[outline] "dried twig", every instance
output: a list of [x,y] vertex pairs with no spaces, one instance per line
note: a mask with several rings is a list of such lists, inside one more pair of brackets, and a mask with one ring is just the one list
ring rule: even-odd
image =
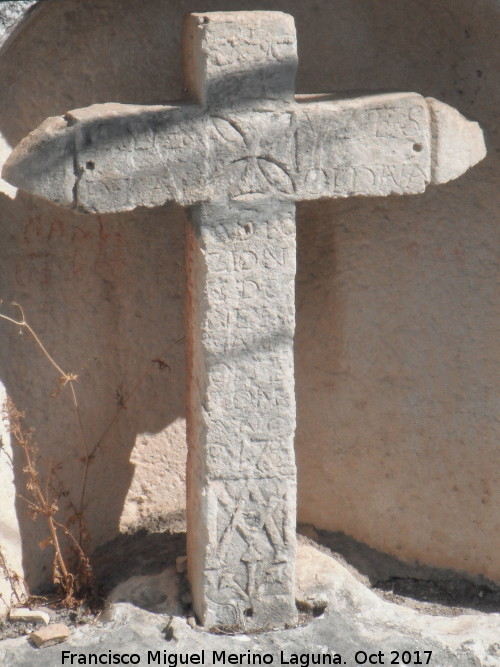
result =
[[0,594],[0,598],[8,608],[14,604],[20,605],[24,603],[29,596],[26,585],[23,578],[13,570],[9,566],[1,548],[0,549],[0,571],[7,582],[9,583],[11,591],[11,599],[8,604]]
[[[24,413],[18,410],[9,398],[5,403],[3,412],[14,441],[22,450],[25,462],[26,488],[28,497],[18,494],[28,507],[34,520],[42,516],[47,523],[49,536],[39,544],[41,549],[51,546],[54,550],[53,573],[53,583],[59,586],[63,594],[65,603],[69,606],[76,604],[79,598],[95,594],[95,585],[91,563],[88,553],[88,533],[85,527],[84,510],[90,465],[122,412],[147,376],[155,369],[161,372],[171,367],[161,357],[174,346],[183,341],[184,336],[170,344],[159,357],[153,359],[134,383],[129,391],[120,395],[117,410],[91,449],[89,445],[77,396],[76,384],[80,375],[64,371],[51,355],[34,329],[26,320],[22,307],[16,303],[12,303],[20,312],[20,320],[1,313],[0,318],[28,332],[51,365],[59,374],[58,387],[51,397],[55,397],[68,385],[82,444],[83,454],[80,459],[83,464],[82,479],[78,503],[74,501],[66,490],[58,474],[60,465],[53,465],[43,483],[38,467],[39,455],[38,448],[30,433],[23,428]],[[55,517],[59,511],[58,501],[64,496],[72,513],[64,523]],[[73,558],[64,553],[62,541],[68,542]],[[77,538],[70,529],[70,524],[77,522]],[[6,567],[0,558],[0,570],[7,572]],[[58,490],[53,488],[53,479],[57,482]]]

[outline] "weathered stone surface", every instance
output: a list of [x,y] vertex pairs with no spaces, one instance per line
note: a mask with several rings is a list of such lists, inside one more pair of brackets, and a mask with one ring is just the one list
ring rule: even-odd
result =
[[189,570],[196,612],[207,626],[271,627],[293,621],[296,615],[293,593],[293,567],[295,551],[295,470],[293,446],[295,415],[293,364],[295,247],[294,205],[290,202],[265,200],[224,204],[204,204],[192,210],[187,244],[188,284],[188,536]]
[[[291,623],[295,617],[293,586],[295,475],[292,448],[294,413],[292,358],[294,260],[283,251],[292,249],[293,203],[296,199],[420,193],[432,179],[431,119],[426,101],[417,94],[393,94],[338,101],[315,97],[292,103],[290,78],[296,63],[290,18],[276,13],[268,24],[259,13],[251,29],[243,26],[241,43],[235,36],[235,25],[245,26],[251,15],[224,14],[196,16],[187,25],[193,48],[188,54],[190,89],[202,106],[138,107],[107,105],[72,111],[63,119],[50,119],[22,143],[9,160],[3,173],[13,184],[82,211],[107,212],[158,205],[171,200],[194,207],[189,241],[190,319],[190,368],[189,567],[196,611],[206,626],[260,628]],[[244,397],[244,407],[219,407],[227,398],[226,380],[235,396]],[[241,235],[248,238],[250,250],[238,251]],[[469,163],[484,154],[480,147],[469,155]],[[480,143],[483,137],[475,130],[466,136]],[[432,128],[446,127],[446,112]],[[236,72],[226,51],[234,49]],[[248,292],[251,304],[238,307]],[[450,151],[436,150],[433,155],[447,157]],[[462,157],[455,173],[468,164]]]
[[184,35],[184,59],[188,94],[203,105],[227,106],[228,102],[242,104],[254,100],[273,100],[281,103],[293,100],[297,65],[297,41],[294,20],[290,15],[274,11],[211,12],[207,14],[190,14],[186,16]]
[[[159,574],[155,575],[134,576],[117,585],[108,596],[107,601],[110,605],[120,602],[127,602],[146,610],[157,613],[183,615],[183,606],[180,600],[180,580],[178,572],[171,566]],[[105,613],[105,620],[109,618],[109,608]]]
[[145,107],[115,104],[96,105],[47,120],[20,143],[5,165],[2,176],[13,185],[63,205],[83,211],[104,213],[130,210],[139,206],[151,207],[174,201],[186,205],[202,201],[270,194],[293,200],[309,200],[317,198],[422,193],[430,182],[440,183],[457,177],[485,156],[483,135],[477,123],[469,122],[449,106],[413,93],[389,93],[342,100],[319,96],[304,96],[284,110],[257,100],[244,110],[219,109],[207,112],[198,106]]
[[[213,110],[202,118],[207,125],[201,143],[207,147],[202,166],[204,193],[198,200],[222,200],[214,205],[205,203],[193,208],[187,242],[188,289],[188,570],[196,613],[204,625],[256,629],[286,626],[296,620],[294,585],[296,482],[293,443],[295,420],[293,361],[295,250],[295,204],[266,196],[293,191],[286,165],[291,156],[291,117],[286,109],[293,96],[297,59],[294,20],[283,13],[251,13],[196,14],[186,20],[185,40],[187,81],[192,98]],[[243,110],[227,117],[227,106]],[[243,195],[249,202],[234,201]]]
[[482,131],[478,123],[467,121],[458,111],[435,99],[427,98],[431,119],[432,147],[432,183],[445,183],[460,176],[471,166],[477,163],[487,155]]
[[69,628],[63,624],[49,624],[35,631],[30,634],[30,641],[38,648],[46,648],[63,642],[67,640],[70,634]]
[[[140,664],[147,664],[149,651],[173,661],[181,655],[203,656],[203,665],[220,665],[222,661],[214,653],[225,652],[226,663],[230,653],[242,657],[241,664],[249,664],[254,657],[256,662],[266,653],[272,657],[270,664],[305,664],[306,658],[321,660],[340,655],[340,663],[348,667],[363,664],[364,656],[378,656],[382,652],[385,665],[396,658],[393,651],[403,652],[409,651],[416,665],[418,652],[423,663],[428,658],[424,651],[432,651],[429,664],[433,667],[497,667],[500,663],[500,647],[499,640],[500,614],[461,614],[457,616],[442,616],[415,610],[382,599],[366,587],[336,560],[312,547],[300,544],[297,553],[297,589],[305,599],[328,602],[325,613],[301,627],[269,633],[234,636],[201,632],[199,628],[193,629],[184,618],[176,616],[170,618],[123,603],[113,604],[105,614],[105,623],[88,624],[75,629],[67,645],[49,648],[38,654],[23,638],[6,640],[0,643],[0,662],[11,667],[51,667],[61,663],[61,649],[66,650],[90,662],[90,654],[123,656],[134,653],[140,656]],[[168,623],[173,641],[165,641],[165,628]]]

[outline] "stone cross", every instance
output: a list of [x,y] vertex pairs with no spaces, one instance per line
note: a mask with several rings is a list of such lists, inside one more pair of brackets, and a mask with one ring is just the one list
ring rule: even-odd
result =
[[188,289],[188,568],[196,615],[206,627],[260,629],[291,625],[297,620],[294,593],[296,474],[294,459],[295,408],[293,358],[295,249],[295,201],[323,198],[422,193],[428,184],[445,182],[462,174],[486,154],[481,130],[447,105],[411,92],[344,97],[321,95],[293,96],[297,60],[294,19],[280,12],[251,11],[192,14],[186,17],[184,38],[185,74],[190,103],[155,106],[104,104],[68,112],[64,117],[50,118],[20,143],[4,167],[4,177],[18,187],[81,212],[104,213],[158,206],[172,200],[189,208],[187,253]]

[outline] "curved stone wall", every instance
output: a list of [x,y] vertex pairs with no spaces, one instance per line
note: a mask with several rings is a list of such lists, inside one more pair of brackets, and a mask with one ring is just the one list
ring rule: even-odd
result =
[[[498,392],[499,381],[498,198],[498,72],[500,68],[496,37],[500,4],[492,0],[386,0],[383,4],[372,0],[276,0],[252,3],[252,9],[279,9],[293,14],[297,22],[300,63],[296,89],[301,93],[367,89],[414,91],[444,100],[485,127],[489,152],[487,159],[459,180],[414,197],[305,203],[299,205],[296,360],[298,424],[296,441],[299,481],[299,519],[329,530],[340,531],[402,560],[484,575],[500,582],[500,516]],[[91,467],[85,498],[85,512],[95,547],[130,528],[167,520],[183,508],[185,471],[184,398],[184,216],[176,207],[106,216],[78,216],[1,185],[0,297],[23,304],[26,315],[63,368],[80,374],[80,400],[88,443],[96,443],[119,411]],[[200,10],[199,2],[144,0],[44,0],[6,40],[0,52],[0,152],[4,160],[11,147],[46,117],[96,102],[159,103],[182,96],[180,38],[183,13]],[[62,460],[61,483],[80,498],[82,445],[67,392],[51,398],[59,378],[29,339],[1,323],[0,379],[33,428],[48,469]],[[33,546],[45,536],[41,522],[33,523],[18,500],[19,535],[12,527],[1,538],[15,555],[21,543],[24,568],[29,582],[38,586],[50,578],[50,554]],[[206,0],[202,11],[249,9],[244,0]],[[15,453],[16,484],[21,487],[21,458]]]

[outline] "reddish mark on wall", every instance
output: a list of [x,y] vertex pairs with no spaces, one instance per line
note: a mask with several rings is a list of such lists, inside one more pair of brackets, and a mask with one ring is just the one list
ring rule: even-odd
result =
[[465,258],[465,251],[461,242],[459,242],[452,248],[440,246],[425,250],[415,241],[413,241],[404,247],[409,256],[418,259],[422,254],[425,256],[432,256],[436,257],[443,262],[453,260],[460,266],[463,265]]
[[29,219],[24,228],[23,232],[23,236],[25,243],[30,244],[43,239],[45,232],[43,223],[39,215]]
[[411,243],[406,246],[406,248],[405,248],[409,255],[415,258],[419,258],[420,251],[419,247],[416,241],[412,241]]
[[71,261],[72,271],[75,276],[79,276],[89,263],[87,259],[88,246],[87,242],[92,240],[94,234],[92,230],[83,228],[77,225],[72,227],[71,240],[73,246],[73,256]]
[[99,238],[101,242],[103,242],[107,241],[110,236],[108,232],[106,232],[101,216],[98,216],[99,232]]
[[64,223],[60,220],[56,219],[51,222],[50,227],[47,238],[47,241],[51,241],[54,238],[58,236],[63,237],[65,232],[65,228]]
[[92,238],[93,234],[91,230],[84,229],[78,226],[74,226],[71,239],[74,242],[78,243],[81,241],[85,241]]
[[456,246],[454,247],[453,252],[454,255],[456,260],[459,265],[463,265],[465,261],[465,257],[466,255],[465,251],[461,242],[458,242]]
[[109,232],[102,220],[102,216],[98,216],[98,245],[97,256],[94,263],[94,269],[97,271],[113,271],[122,268],[123,264],[123,252],[121,232],[117,231]]
[[40,213],[29,218],[23,229],[21,242],[26,248],[22,258],[16,266],[14,272],[15,280],[19,286],[26,287],[32,284],[47,285],[56,274],[64,279],[71,279],[71,276],[80,276],[86,271],[91,273],[97,271],[109,275],[123,266],[123,241],[120,231],[115,231],[115,226],[105,224],[100,216],[87,219],[86,223],[75,224],[59,218],[44,218]]
[[49,221],[43,220],[40,215],[36,215],[28,220],[24,227],[23,234],[24,242],[29,245],[34,243],[47,242],[51,241],[57,237],[62,238],[65,234],[65,226],[63,221],[56,218]]
[[92,231],[76,226],[73,230],[71,239],[73,250],[73,257],[72,261],[73,271],[74,275],[80,275],[81,273],[89,263],[87,255],[89,246],[88,242],[93,240],[93,235]]

